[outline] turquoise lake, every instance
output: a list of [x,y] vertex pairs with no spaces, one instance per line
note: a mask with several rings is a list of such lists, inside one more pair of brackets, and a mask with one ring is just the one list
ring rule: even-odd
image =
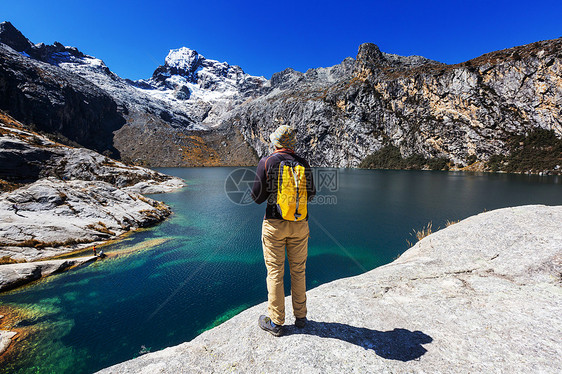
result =
[[[0,373],[89,373],[135,357],[147,351],[155,351],[187,341],[249,307],[266,300],[265,270],[260,239],[264,205],[234,203],[224,189],[232,191],[227,178],[236,168],[165,168],[158,171],[184,178],[189,185],[183,191],[151,196],[171,206],[174,213],[168,220],[155,227],[135,233],[102,249],[121,255],[48,278],[29,286],[0,295],[0,307],[21,311],[18,328],[25,328],[29,335],[0,362]],[[562,178],[498,174],[471,174],[455,172],[357,170],[353,169],[315,169],[320,198],[309,207],[311,233],[307,269],[307,286],[311,288],[339,278],[353,276],[390,262],[416,241],[413,230],[420,230],[432,221],[434,231],[447,223],[489,210],[510,206],[531,204],[562,205]],[[289,315],[286,323],[293,323]]]

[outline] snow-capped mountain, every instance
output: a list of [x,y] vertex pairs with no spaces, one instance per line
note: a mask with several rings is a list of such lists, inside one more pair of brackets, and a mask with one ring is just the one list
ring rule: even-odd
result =
[[[117,99],[118,103],[129,110],[138,110],[156,114],[177,126],[201,130],[219,125],[221,116],[236,102],[257,92],[267,80],[262,77],[255,77],[247,74],[238,66],[232,66],[227,63],[208,59],[194,51],[184,47],[170,51],[163,65],[158,67],[150,79],[135,81],[123,79],[112,73],[102,60],[84,54],[71,47],[64,47],[56,42],[58,48],[49,53],[42,54],[43,61],[51,63],[78,74],[109,92]],[[42,48],[50,48],[52,46],[42,46]]]
[[255,77],[245,73],[240,67],[223,62],[207,59],[196,51],[184,47],[170,51],[165,60],[165,64],[157,68],[152,77],[147,83],[151,86],[163,91],[174,90],[177,99],[198,99],[211,101],[223,98],[233,99],[239,95],[248,96],[260,89],[267,80],[262,77]]
[[192,116],[195,112],[194,103],[198,110],[203,106],[207,108],[204,115],[197,113],[203,127],[212,127],[219,124],[221,116],[234,105],[249,96],[257,95],[267,81],[265,78],[252,76],[246,73],[238,66],[206,58],[197,52],[186,47],[170,50],[165,60],[165,64],[157,68],[149,80],[128,81],[133,85],[147,95],[175,106],[184,107],[186,112]]
[[102,60],[85,54],[74,47],[65,46],[57,42],[52,45],[33,44],[8,22],[4,22],[0,31],[0,41],[27,57],[54,65],[76,74],[88,80],[111,95],[122,109],[124,113],[139,112],[158,116],[174,126],[194,130],[203,130],[217,126],[222,115],[240,101],[258,92],[267,80],[262,77],[255,77],[245,73],[240,67],[223,62],[207,59],[195,51],[185,47],[171,50],[165,59],[165,63],[157,68],[150,79],[135,81],[122,78],[112,72]]

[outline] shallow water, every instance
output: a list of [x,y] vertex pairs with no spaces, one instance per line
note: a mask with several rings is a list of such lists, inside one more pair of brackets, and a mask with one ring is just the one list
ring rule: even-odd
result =
[[[120,256],[48,278],[33,285],[0,296],[0,315],[8,307],[20,313],[18,329],[29,335],[0,361],[0,371],[13,373],[88,373],[137,356],[146,351],[154,351],[190,340],[203,331],[220,323],[248,307],[266,300],[265,271],[261,251],[260,235],[264,206],[234,204],[225,193],[225,181],[234,168],[158,169],[185,179],[189,186],[180,192],[153,196],[173,207],[174,214],[169,220],[153,228],[139,232],[103,248],[107,252],[122,252]],[[414,242],[413,229],[419,230],[432,220],[434,230],[445,225],[447,220],[457,220],[488,210],[509,206],[529,204],[562,205],[562,178],[497,174],[471,174],[436,172],[321,169],[338,180],[336,184],[321,183],[319,194],[322,198],[309,207],[311,234],[307,267],[308,288],[339,278],[355,275],[389,262],[409,247],[407,241]]]

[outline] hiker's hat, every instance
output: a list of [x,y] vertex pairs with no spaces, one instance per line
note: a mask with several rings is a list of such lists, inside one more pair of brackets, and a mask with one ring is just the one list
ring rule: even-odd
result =
[[296,142],[296,135],[295,130],[291,127],[287,125],[280,125],[270,136],[270,140],[273,145],[278,148],[283,148],[294,149]]

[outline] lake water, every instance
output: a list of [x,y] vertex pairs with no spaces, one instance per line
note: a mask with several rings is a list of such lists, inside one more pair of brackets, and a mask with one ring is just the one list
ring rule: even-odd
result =
[[[8,307],[19,312],[19,325],[29,336],[0,361],[0,371],[14,373],[88,373],[137,356],[143,352],[158,350],[187,341],[248,307],[266,300],[265,269],[262,257],[260,235],[264,206],[234,204],[243,200],[243,195],[234,193],[232,180],[227,179],[235,168],[158,169],[185,179],[189,186],[180,192],[153,196],[173,207],[174,216],[158,226],[135,234],[103,248],[107,252],[121,252],[120,256],[45,279],[34,285],[0,295],[0,312]],[[413,230],[419,230],[431,221],[434,229],[445,226],[447,220],[458,220],[487,210],[516,205],[533,204],[562,205],[562,178],[497,174],[473,174],[440,172],[316,169],[316,175],[320,198],[308,208],[311,216],[307,283],[309,288],[340,278],[356,275],[391,261],[409,247],[407,241],[414,242]],[[241,176],[236,171],[234,183]],[[238,187],[244,190],[243,180]]]

